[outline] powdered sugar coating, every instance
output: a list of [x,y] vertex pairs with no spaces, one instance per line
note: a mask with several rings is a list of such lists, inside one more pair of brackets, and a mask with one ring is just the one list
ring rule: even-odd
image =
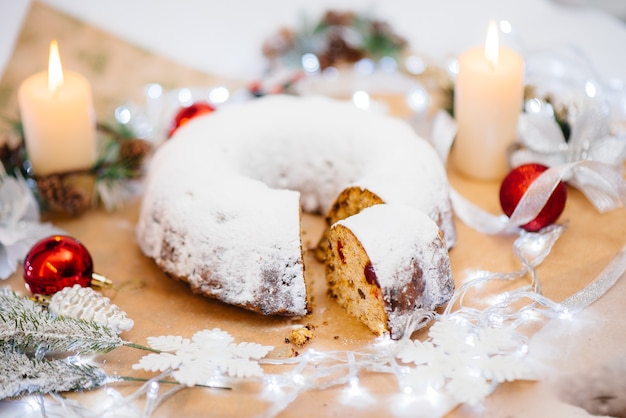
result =
[[448,216],[442,224],[449,246],[453,245],[455,238],[445,172],[434,150],[405,123],[389,117],[360,110],[349,104],[322,97],[271,96],[239,105],[225,107],[207,116],[196,118],[179,129],[174,137],[159,148],[151,164],[138,224],[138,241],[145,254],[155,259],[158,265],[169,274],[189,282],[193,290],[233,304],[267,313],[306,314],[306,299],[301,252],[299,211],[326,213],[339,193],[347,186],[356,185],[367,187],[386,201],[410,205],[432,216]]
[[[382,204],[369,207],[359,213],[336,223],[346,227],[357,237],[370,260],[386,305],[385,310],[388,316],[388,327],[394,337],[401,336],[409,322],[411,316],[417,308],[432,310],[448,302],[452,295],[454,287],[447,249],[439,234],[439,229],[433,220],[420,211],[405,205]],[[424,288],[417,298],[408,306],[398,306],[394,295],[407,295],[407,288]]]

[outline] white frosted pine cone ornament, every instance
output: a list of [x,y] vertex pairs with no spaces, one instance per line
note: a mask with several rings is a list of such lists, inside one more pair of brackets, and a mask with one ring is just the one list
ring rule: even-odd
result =
[[90,287],[83,287],[77,284],[73,286],[64,288],[53,295],[50,300],[48,308],[55,315],[75,318],[95,322],[108,327],[118,333],[129,330],[133,327],[134,323],[133,319],[128,318],[127,314],[116,305],[111,303],[110,299],[99,293]]

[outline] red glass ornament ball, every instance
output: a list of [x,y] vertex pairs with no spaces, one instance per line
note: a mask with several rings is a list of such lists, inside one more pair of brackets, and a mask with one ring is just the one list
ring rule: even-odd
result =
[[[500,204],[505,214],[510,217],[514,211],[522,197],[535,179],[549,168],[541,164],[531,163],[519,166],[514,169],[506,176],[501,185],[500,192]],[[562,181],[557,186],[541,211],[533,220],[521,226],[524,229],[530,232],[535,232],[555,222],[563,212],[567,196],[567,190]]]
[[207,102],[196,102],[189,106],[182,107],[177,113],[171,124],[168,134],[168,138],[174,134],[176,130],[194,118],[203,115],[211,113],[215,111],[215,107]]
[[26,286],[33,294],[51,295],[64,288],[78,284],[83,287],[89,286],[92,278],[93,270],[93,263],[91,255],[82,243],[72,237],[57,235],[42,239],[33,246],[25,257],[23,274]]

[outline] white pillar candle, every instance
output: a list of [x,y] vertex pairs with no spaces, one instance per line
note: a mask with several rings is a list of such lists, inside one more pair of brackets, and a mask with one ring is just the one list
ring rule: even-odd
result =
[[40,176],[49,174],[90,168],[96,161],[97,153],[95,113],[93,108],[91,88],[87,79],[78,73],[67,71],[63,74],[56,41],[52,41],[50,48],[50,57],[48,71],[39,72],[26,79],[19,87],[18,98],[24,132],[26,149],[34,174]]
[[524,60],[516,51],[499,46],[497,25],[491,21],[485,46],[472,48],[461,54],[458,60],[458,73],[455,85],[454,112],[458,125],[458,129],[451,155],[453,163],[459,171],[469,177],[482,180],[501,180],[506,174],[508,169],[505,150],[515,141],[517,122],[523,103]]

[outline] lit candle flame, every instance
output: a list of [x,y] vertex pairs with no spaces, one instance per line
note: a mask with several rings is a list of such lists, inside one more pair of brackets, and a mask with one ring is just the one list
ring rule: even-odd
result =
[[53,40],[50,45],[50,49],[48,69],[48,87],[51,94],[53,97],[55,95],[64,82],[63,72],[59,53],[57,41]]
[[489,23],[485,45],[485,55],[487,59],[491,66],[495,68],[498,64],[499,58],[499,47],[498,30],[496,22],[492,19]]

